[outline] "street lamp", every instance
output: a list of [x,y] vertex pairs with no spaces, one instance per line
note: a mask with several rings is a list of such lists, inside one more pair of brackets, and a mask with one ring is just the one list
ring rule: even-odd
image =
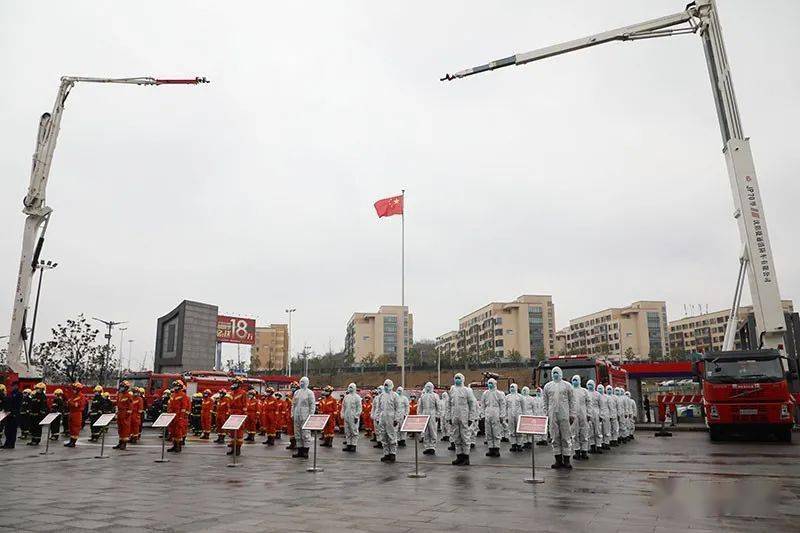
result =
[[[101,359],[101,367],[99,377],[99,383],[97,384],[104,386],[105,384],[106,358],[110,356],[110,347],[113,327],[126,323],[127,321],[120,322],[108,321],[93,317],[93,320],[99,321],[107,326],[108,330],[104,336],[107,341],[106,352]],[[121,363],[121,354],[120,356],[120,365]]]
[[284,311],[288,314],[288,338],[287,345],[288,343],[287,356],[287,363],[286,367],[287,371],[287,376],[291,376],[291,357],[292,353],[291,334],[292,330],[291,325],[292,313],[296,312],[296,308],[288,308]]
[[[128,341],[129,345],[129,351],[127,367],[130,372],[131,369],[131,364],[132,354],[134,339],[131,339]],[[120,354],[120,359],[121,361],[122,354]]]
[[119,366],[118,373],[121,380],[122,374],[122,360],[123,348],[124,332],[129,328],[123,327],[119,327],[120,335],[120,340],[118,352],[119,352]]
[[38,312],[39,301],[42,284],[43,272],[46,270],[53,269],[59,264],[55,262],[41,260],[35,265],[34,269],[39,269],[39,276],[38,285],[31,330],[29,346],[29,360],[33,356],[34,338],[36,323]]

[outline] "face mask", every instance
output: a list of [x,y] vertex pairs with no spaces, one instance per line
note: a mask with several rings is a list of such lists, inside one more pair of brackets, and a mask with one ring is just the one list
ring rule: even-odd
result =
[[579,381],[578,380],[574,380],[572,381],[572,385],[574,388],[578,388],[580,385]]
[[556,372],[555,371],[552,375],[553,381],[557,381],[555,382],[561,381],[562,377],[560,373]]
[[594,384],[591,384],[591,383],[587,385],[588,390],[590,391],[594,391],[595,389],[595,388]]
[[391,392],[391,387],[388,385],[384,385],[383,390],[387,393]]
[[489,384],[488,382],[488,387],[491,391],[492,390],[495,388],[495,384],[490,382]]
[[463,382],[461,378],[460,377],[456,377],[454,381],[455,385],[462,385]]
[[307,384],[305,382],[301,382],[300,385],[300,386],[302,389],[306,389],[307,388]]

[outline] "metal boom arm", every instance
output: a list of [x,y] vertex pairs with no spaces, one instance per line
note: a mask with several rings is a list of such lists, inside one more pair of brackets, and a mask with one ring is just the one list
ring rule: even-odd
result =
[[26,215],[18,277],[13,306],[8,348],[8,367],[21,374],[31,373],[30,356],[23,358],[25,346],[24,340],[26,335],[25,318],[29,300],[32,279],[43,243],[47,226],[52,209],[46,205],[46,188],[66,99],[76,82],[146,85],[160,85],[171,84],[194,85],[209,82],[204,78],[182,79],[159,79],[148,77],[112,78],[70,77],[66,76],[62,78],[52,113],[45,113],[41,116],[34,155],[28,192],[23,201],[23,213]]
[[[686,33],[699,33],[702,39],[715,103],[734,202],[734,217],[737,221],[743,250],[742,267],[747,273],[757,328],[761,334],[761,347],[777,349],[785,354],[784,335],[786,327],[760,193],[749,142],[743,133],[720,25],[714,0],[697,0],[687,6],[685,11],[671,15],[494,61],[444,76],[440,81],[448,81],[512,65],[520,65],[605,43],[668,36]],[[731,349],[737,318],[738,297],[735,297],[725,338],[725,349]],[[689,27],[672,28],[687,22]],[[742,287],[740,274],[737,291]]]

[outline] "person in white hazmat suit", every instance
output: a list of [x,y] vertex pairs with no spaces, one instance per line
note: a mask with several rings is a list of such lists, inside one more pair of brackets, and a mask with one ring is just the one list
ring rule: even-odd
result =
[[524,434],[517,433],[517,424],[519,416],[523,414],[523,396],[518,391],[518,384],[512,383],[509,388],[509,392],[505,398],[506,410],[505,415],[509,428],[509,439],[511,443],[510,452],[517,452],[523,451]]
[[344,398],[342,399],[341,416],[344,426],[344,434],[345,446],[342,451],[355,452],[359,436],[359,423],[362,410],[362,398],[357,394],[355,383],[350,383],[347,388]]
[[378,398],[382,392],[382,388],[378,388],[373,391],[373,399],[370,416],[373,422],[374,431],[372,441],[377,442],[372,448],[382,448],[383,445],[380,439],[380,422],[378,408],[379,405]]
[[500,444],[502,437],[502,421],[506,411],[505,394],[501,391],[497,389],[497,382],[495,378],[490,378],[487,382],[488,389],[483,393],[480,403],[484,413],[484,428],[487,445],[489,449],[485,455],[488,457],[500,457]]
[[[538,387],[534,392],[533,397],[534,402],[533,405],[533,414],[537,416],[546,416],[544,408],[543,400],[542,395],[542,387]],[[545,446],[548,444],[547,433],[542,435],[536,435],[539,440],[535,441],[538,446]]]
[[308,458],[308,453],[312,442],[311,431],[301,429],[309,415],[314,414],[316,409],[316,402],[314,393],[309,387],[309,378],[304,376],[299,380],[300,388],[293,393],[291,411],[295,437],[297,441],[297,448],[292,457],[297,458]]
[[398,395],[394,390],[394,385],[391,379],[387,379],[384,383],[382,392],[376,399],[380,433],[379,437],[382,444],[384,454],[380,461],[384,462],[395,462],[397,450],[397,431],[399,415],[401,408]]
[[563,380],[563,374],[560,367],[554,366],[551,372],[552,381],[548,382],[543,389],[544,408],[548,417],[548,426],[555,458],[555,463],[550,467],[557,469],[571,469],[570,459],[571,449],[571,425],[574,421],[576,416],[576,406],[572,386],[567,382]]
[[[533,406],[534,402],[533,398],[530,394],[530,389],[528,386],[524,386],[521,391],[522,399],[522,415],[533,415]],[[533,439],[533,435],[527,433],[524,437],[524,441],[523,448],[528,449],[532,446]]]
[[451,464],[459,466],[465,466],[470,464],[469,459],[472,425],[476,424],[477,412],[477,403],[472,390],[464,384],[464,375],[459,373],[454,376],[454,385],[450,388],[448,404],[448,413],[452,430],[452,440],[456,453],[456,458]]
[[601,384],[596,387],[599,394],[600,417],[602,432],[602,450],[610,450],[611,431],[611,427],[609,403],[609,397],[606,393],[606,387]]
[[422,441],[424,449],[423,454],[428,455],[435,455],[435,448],[437,440],[437,419],[440,418],[440,399],[434,390],[434,386],[431,382],[427,382],[419,399],[417,410],[418,414],[423,415],[427,415],[430,417],[427,425],[425,431],[422,436]]
[[[404,390],[402,386],[398,386],[396,390],[400,407],[400,411],[398,414],[398,428],[402,427],[403,422],[410,411],[410,405],[409,398],[404,394]],[[398,435],[398,447],[406,447],[406,438],[407,436],[405,432],[400,432]]]
[[587,381],[587,389],[589,400],[588,421],[589,419],[589,446],[590,444],[589,454],[602,454],[602,425],[600,419],[600,395],[596,388],[595,381],[591,379]]
[[615,389],[615,395],[617,403],[620,432],[620,436],[619,443],[622,444],[627,442],[628,417],[626,401],[624,395],[624,389],[620,387]]
[[444,443],[450,440],[450,436],[449,417],[447,411],[449,404],[449,396],[447,391],[443,391],[440,398],[439,415],[441,431],[442,435],[441,439]]
[[610,445],[613,447],[618,445],[619,433],[619,420],[618,416],[617,403],[614,390],[610,385],[606,385],[606,396],[608,400],[609,419],[611,428]]
[[635,400],[631,396],[630,392],[626,391],[624,395],[628,404],[628,412],[629,416],[628,421],[629,426],[628,429],[628,440],[634,440],[635,426],[636,421],[638,413],[638,407]]
[[581,386],[581,377],[575,374],[571,379],[571,381],[576,408],[576,414],[574,423],[572,424],[573,444],[574,450],[573,459],[578,460],[584,460],[588,459],[589,441],[589,415],[590,403],[588,390]]

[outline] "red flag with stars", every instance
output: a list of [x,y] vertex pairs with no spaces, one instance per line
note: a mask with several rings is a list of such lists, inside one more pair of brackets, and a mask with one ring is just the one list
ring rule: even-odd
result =
[[374,205],[379,218],[403,214],[403,195],[378,200]]

